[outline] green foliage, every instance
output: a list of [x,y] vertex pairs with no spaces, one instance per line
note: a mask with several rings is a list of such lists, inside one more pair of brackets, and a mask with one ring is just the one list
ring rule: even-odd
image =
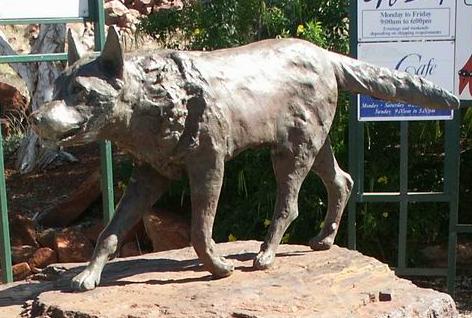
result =
[[148,19],[143,19],[139,25],[139,30],[150,33],[157,39],[165,43],[168,39],[168,35],[170,34],[179,27],[181,18],[181,13],[176,10],[161,10]]
[[[254,27],[258,22],[261,1],[257,0],[246,0],[242,1],[232,0],[222,0],[218,1],[207,1],[187,2],[182,11],[174,11],[162,10],[143,20],[140,25],[140,30],[152,35],[157,39],[167,46],[171,43],[170,38],[177,38],[182,39],[185,47],[192,49],[209,50],[236,46],[248,43],[254,40],[256,31]],[[181,47],[182,43],[178,46]]]
[[464,113],[464,120],[463,131],[468,135],[466,136],[471,136],[472,134],[472,107],[470,107],[466,109]]
[[[2,120],[5,122],[1,124],[8,132],[8,136],[2,136],[4,156],[5,158],[9,158],[14,155],[16,151],[19,147],[22,141],[27,130],[28,126],[27,114],[23,111],[12,109],[2,110]],[[0,110],[4,108],[4,106],[0,104]]]
[[325,33],[323,31],[322,26],[320,22],[308,21],[310,22],[305,23],[305,25],[300,24],[297,28],[297,36],[311,42],[316,44],[322,47],[326,47],[327,41]]
[[187,3],[181,11],[162,10],[142,20],[140,24],[141,31],[152,35],[166,46],[194,49],[209,50],[231,47],[246,44],[256,40],[279,37],[299,37],[339,51],[346,52],[348,47],[348,35],[347,30],[348,24],[346,7],[348,2],[339,0],[335,1],[318,1],[294,0],[276,1],[252,0],[216,0],[214,1],[194,1]]
[[283,10],[278,7],[275,6],[266,8],[262,12],[261,18],[262,24],[265,27],[265,31],[268,37],[286,37],[290,35],[289,31],[286,29],[289,25],[290,20],[286,17]]
[[5,138],[3,138],[3,154],[5,158],[9,158],[13,156],[16,152],[20,145],[24,137],[24,133],[14,133]]

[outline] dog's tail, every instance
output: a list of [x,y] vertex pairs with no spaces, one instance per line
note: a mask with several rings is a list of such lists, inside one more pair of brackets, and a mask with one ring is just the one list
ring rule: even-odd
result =
[[341,89],[356,93],[366,94],[383,100],[404,102],[429,108],[442,109],[457,109],[461,106],[457,97],[429,81],[421,77],[403,72],[377,66],[347,57],[333,52],[329,52],[331,62],[333,66],[338,85]]

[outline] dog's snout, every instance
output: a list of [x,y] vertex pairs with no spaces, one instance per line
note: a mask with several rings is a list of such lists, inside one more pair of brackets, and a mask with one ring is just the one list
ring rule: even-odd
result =
[[42,138],[46,140],[60,140],[65,136],[69,136],[78,130],[86,118],[73,107],[67,106],[62,100],[56,100],[46,103],[30,115],[29,120],[33,128],[38,134]]

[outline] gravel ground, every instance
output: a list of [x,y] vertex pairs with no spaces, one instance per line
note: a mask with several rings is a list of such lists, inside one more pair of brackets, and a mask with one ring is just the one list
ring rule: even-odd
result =
[[[456,303],[457,308],[459,312],[459,318],[472,318],[472,274],[467,276],[458,276],[456,286],[456,293],[454,299]],[[443,278],[428,278],[422,277],[413,279],[413,282],[417,285],[421,287],[428,288],[432,288],[443,292],[447,292],[446,284],[446,280]]]
[[472,318],[472,277],[468,278],[469,285],[467,286],[458,286],[455,297],[456,304],[459,312],[459,318]]

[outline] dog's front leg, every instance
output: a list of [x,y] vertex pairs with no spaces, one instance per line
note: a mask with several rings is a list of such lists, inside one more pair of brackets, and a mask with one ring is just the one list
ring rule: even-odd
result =
[[168,188],[169,180],[157,173],[154,169],[147,165],[140,165],[135,167],[126,190],[117,207],[116,212],[113,218],[100,235],[91,260],[88,266],[78,275],[72,279],[72,288],[75,290],[88,290],[93,289],[99,284],[103,268],[111,255],[115,253],[121,242],[124,236],[140,219],[144,212],[150,209],[164,191]]
[[207,270],[211,272],[215,277],[219,278],[228,276],[232,273],[234,269],[233,265],[217,255],[215,251],[215,243],[212,238],[212,230],[222,184],[224,172],[224,159],[218,154],[210,153],[212,154],[204,153],[206,154],[193,156],[187,167],[191,193],[192,215],[192,221],[191,236],[192,244],[197,254]]

